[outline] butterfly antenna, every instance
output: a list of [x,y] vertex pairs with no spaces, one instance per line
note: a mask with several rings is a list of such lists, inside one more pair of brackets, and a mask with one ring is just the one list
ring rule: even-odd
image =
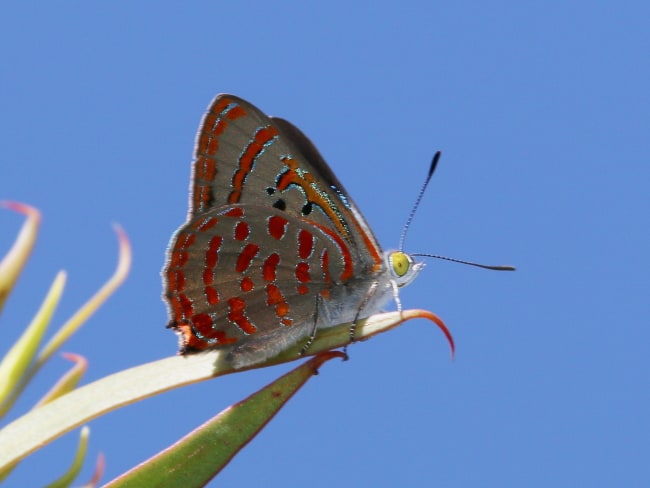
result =
[[516,267],[505,265],[487,265],[458,259],[437,255],[428,254],[422,253],[417,253],[409,255],[413,256],[417,256],[434,258],[473,266],[485,269],[501,271],[514,271]]
[[437,151],[434,155],[429,169],[428,174],[425,180],[404,226],[401,235],[399,243],[399,250],[402,251],[406,235],[412,221],[421,201],[427,187],[435,170],[441,155],[441,151]]

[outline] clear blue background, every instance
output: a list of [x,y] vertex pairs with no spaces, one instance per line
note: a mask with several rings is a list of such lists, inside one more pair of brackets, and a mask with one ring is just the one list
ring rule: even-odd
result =
[[[63,323],[113,271],[117,245],[110,223],[117,221],[127,230],[135,252],[130,279],[64,348],[90,359],[86,381],[176,353],[176,337],[167,329],[159,273],[170,234],[184,221],[195,131],[210,100],[219,92],[231,92],[297,124],[312,138],[366,216],[385,248],[394,247],[435,149],[444,155],[407,239],[407,250],[519,266],[516,273],[495,273],[433,260],[401,297],[406,308],[428,308],[439,314],[451,328],[459,349],[453,363],[441,332],[422,320],[350,349],[351,361],[329,363],[212,484],[222,486],[428,486],[447,487],[650,486],[649,298],[650,10],[647,2],[479,2],[404,2],[194,2],[182,3],[13,2],[0,7],[0,197],[38,206],[44,219],[37,248],[1,319],[3,349],[7,349],[31,317],[58,269],[66,269],[70,278],[54,326]],[[223,409],[277,377],[297,363],[214,380],[161,395],[93,421],[90,454],[106,453],[108,480],[154,454]],[[40,486],[59,475],[70,460],[78,434],[74,432],[22,463],[7,486]],[[12,417],[29,407],[69,365],[57,356],[29,390]],[[4,209],[0,213],[0,253],[9,249],[23,218]]]

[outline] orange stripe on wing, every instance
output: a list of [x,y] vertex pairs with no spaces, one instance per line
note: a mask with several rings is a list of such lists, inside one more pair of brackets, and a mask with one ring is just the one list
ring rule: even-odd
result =
[[283,191],[292,185],[298,186],[303,192],[308,202],[319,206],[328,217],[332,224],[347,241],[352,241],[352,234],[348,224],[354,225],[357,231],[362,237],[363,243],[370,254],[374,262],[373,270],[376,271],[381,267],[383,260],[381,253],[373,241],[367,233],[359,224],[355,218],[349,219],[345,219],[343,214],[329,194],[319,188],[319,182],[308,172],[300,169],[299,163],[291,157],[285,156],[282,160],[286,167],[286,171],[280,175],[277,181],[277,190]]
[[196,141],[194,169],[193,176],[194,185],[192,199],[192,212],[199,212],[211,207],[213,200],[212,189],[218,170],[215,157],[219,150],[219,139],[228,127],[228,122],[246,115],[246,111],[227,97],[219,97],[209,109],[203,119]]
[[318,228],[322,231],[334,241],[340,249],[344,264],[344,269],[340,277],[341,282],[345,282],[351,278],[354,272],[352,258],[351,254],[347,246],[337,234],[328,228],[322,225],[312,221],[309,222]]
[[248,175],[252,170],[256,159],[262,152],[278,135],[277,129],[272,126],[267,126],[258,129],[249,143],[242,153],[238,163],[238,168],[235,172],[232,178],[232,190],[228,198],[229,203],[239,203],[245,182]]

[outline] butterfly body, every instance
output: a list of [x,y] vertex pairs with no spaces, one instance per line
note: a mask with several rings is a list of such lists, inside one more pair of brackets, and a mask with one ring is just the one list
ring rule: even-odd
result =
[[313,145],[301,131],[285,120],[267,116],[248,102],[231,95],[220,95],[215,98],[203,120],[197,137],[190,192],[190,209],[187,221],[172,237],[163,274],[166,301],[171,319],[169,325],[180,335],[180,352],[185,353],[220,347],[230,347],[237,368],[262,362],[301,340],[306,340],[320,329],[355,321],[378,312],[396,293],[397,288],[409,283],[423,266],[401,252],[383,252],[365,220],[339,181]]

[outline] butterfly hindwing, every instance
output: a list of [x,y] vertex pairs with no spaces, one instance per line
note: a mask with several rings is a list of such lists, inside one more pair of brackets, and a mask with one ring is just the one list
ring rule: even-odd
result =
[[194,218],[176,233],[169,254],[167,267],[165,271],[167,283],[166,297],[172,319],[170,326],[182,330],[189,348],[201,349],[218,345],[233,343],[251,335],[286,327],[313,327],[319,300],[328,300],[332,290],[340,287],[351,278],[353,267],[352,258],[344,242],[326,229],[315,225],[306,225],[304,221],[277,210],[241,204],[208,211]]

